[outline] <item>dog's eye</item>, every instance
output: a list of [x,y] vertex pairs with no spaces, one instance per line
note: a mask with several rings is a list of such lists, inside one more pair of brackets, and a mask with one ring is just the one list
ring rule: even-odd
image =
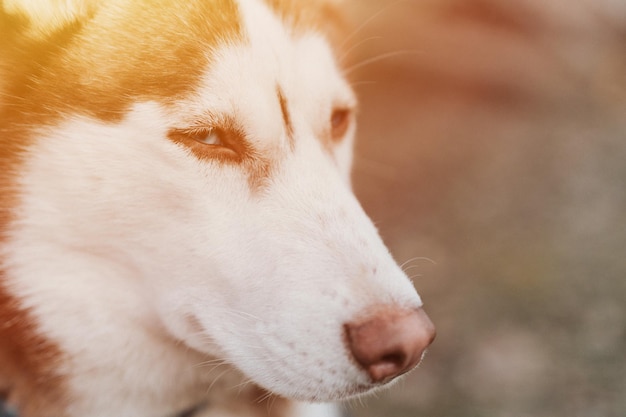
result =
[[239,132],[226,130],[219,128],[189,128],[187,129],[171,129],[168,135],[171,140],[186,146],[191,149],[193,153],[202,158],[213,158],[234,160],[240,158],[240,153],[245,150],[241,143]]
[[330,120],[331,130],[331,137],[333,141],[340,141],[346,133],[350,124],[351,114],[350,110],[341,108],[333,110]]

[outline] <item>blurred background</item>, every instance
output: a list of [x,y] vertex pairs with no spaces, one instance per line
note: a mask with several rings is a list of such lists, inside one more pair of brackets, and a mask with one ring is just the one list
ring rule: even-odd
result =
[[378,396],[350,404],[355,417],[626,417],[626,0],[357,0],[350,18],[358,29],[348,41],[349,74],[361,101],[354,183],[357,194],[396,257],[413,278],[439,334],[420,369]]

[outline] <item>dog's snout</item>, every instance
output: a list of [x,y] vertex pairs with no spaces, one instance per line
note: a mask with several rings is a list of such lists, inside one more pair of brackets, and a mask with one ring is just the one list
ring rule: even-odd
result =
[[431,344],[435,336],[435,327],[422,308],[414,310],[400,310],[386,309],[361,321],[345,324],[346,335],[349,349],[356,360],[369,375],[373,382],[386,382],[414,368],[420,361],[426,348]]

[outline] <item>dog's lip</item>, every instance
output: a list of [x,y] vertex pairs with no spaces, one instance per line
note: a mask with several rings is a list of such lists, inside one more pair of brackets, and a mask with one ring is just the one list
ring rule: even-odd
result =
[[338,394],[340,399],[348,399],[362,395],[367,394],[372,391],[378,389],[383,388],[391,382],[402,376],[400,375],[393,378],[388,379],[378,382],[362,383],[349,388],[342,391]]
[[341,399],[347,400],[356,397],[367,394],[374,389],[381,386],[380,384],[360,384],[345,391],[340,394]]
[[333,391],[333,393],[329,395],[321,395],[317,394],[312,396],[292,396],[291,398],[302,401],[323,402],[348,400],[368,393],[368,392],[381,386],[380,384],[358,384],[342,389]]
[[385,384],[359,384],[338,392],[338,400],[346,400],[366,394],[372,390]]

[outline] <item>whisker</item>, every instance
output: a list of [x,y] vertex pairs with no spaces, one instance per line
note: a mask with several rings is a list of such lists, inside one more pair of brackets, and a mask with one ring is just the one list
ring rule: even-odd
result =
[[358,69],[363,67],[380,61],[398,56],[409,55],[419,55],[423,53],[423,52],[416,50],[400,50],[395,52],[384,53],[364,60],[344,70],[344,74],[347,75]]
[[213,359],[215,360],[211,360],[200,362],[194,365],[194,367],[203,367],[213,365],[222,366],[220,365],[228,364],[228,361],[224,359]]
[[237,396],[241,395],[242,392],[245,387],[249,385],[253,381],[249,378],[248,378],[243,381],[229,388],[230,390],[234,390],[237,389]]
[[415,268],[419,268],[421,266],[419,265],[411,265],[404,268],[403,267],[403,272],[405,272],[405,273],[410,270]]
[[226,369],[226,370],[219,374],[213,381],[209,386],[206,391],[207,394],[210,393],[212,388],[219,379],[223,376],[229,372],[231,372],[231,369]]
[[258,404],[259,404],[271,397],[273,394],[269,392],[267,392],[259,397],[254,401]]
[[407,1],[405,0],[398,0],[389,4],[382,8],[367,19],[362,23],[344,39],[339,48],[341,49],[352,39],[368,25],[374,20],[387,11],[392,7],[394,7],[398,4]]
[[409,268],[405,269],[403,268],[409,264],[409,263],[417,261],[426,261],[434,265],[437,265],[437,262],[430,258],[426,257],[412,257],[401,264],[400,267],[405,273]]
[[274,397],[271,397],[270,402],[269,400],[266,408],[267,408],[268,415],[270,415],[272,414],[271,411],[276,401],[277,397],[276,396],[272,396]]
[[384,38],[381,36],[372,36],[367,38],[366,38],[356,43],[349,48],[345,51],[343,53],[339,58],[339,62],[342,63],[347,57],[351,52],[363,44],[373,40],[379,40]]
[[253,319],[257,321],[262,321],[260,320],[262,319],[257,316],[250,313],[244,312],[243,311],[235,312],[233,310],[233,313],[237,314],[241,317]]
[[420,259],[420,257],[413,257],[403,262],[400,266],[400,267],[404,272],[404,267],[408,264],[412,262]]
[[[218,369],[224,365],[225,364],[219,364],[221,365],[216,365],[214,366],[207,372],[206,377],[208,378],[212,374]],[[230,367],[226,367],[218,376],[218,378],[225,373],[231,371],[231,369]],[[214,381],[213,383],[210,385],[213,385]]]
[[424,275],[420,274],[413,274],[415,275],[408,276],[408,279],[412,281],[413,280],[416,278],[420,278]]

